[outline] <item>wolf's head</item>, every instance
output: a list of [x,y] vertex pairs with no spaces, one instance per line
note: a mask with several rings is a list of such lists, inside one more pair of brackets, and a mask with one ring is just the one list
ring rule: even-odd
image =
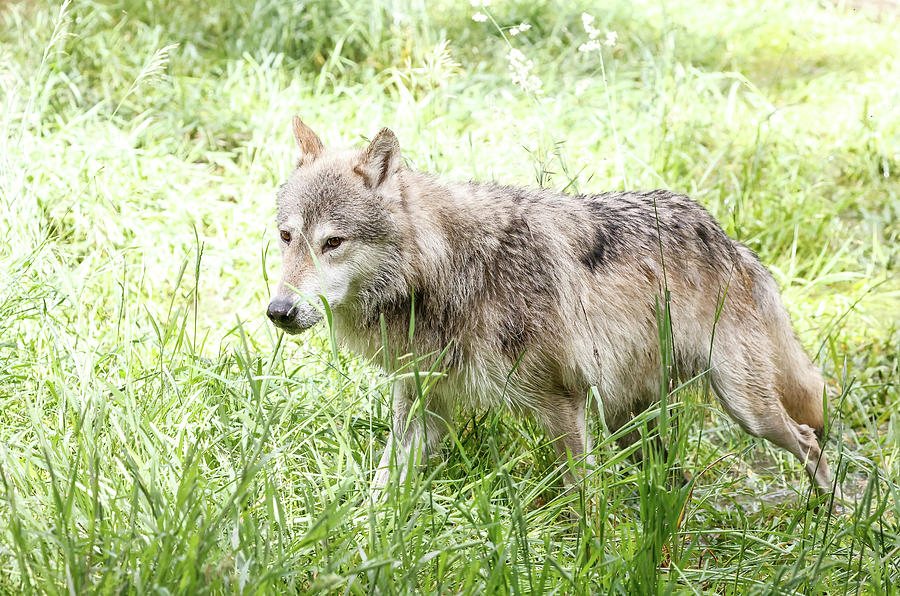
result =
[[317,135],[296,116],[293,120],[293,133],[301,153],[297,166],[278,191],[277,225],[283,263],[281,280],[267,310],[268,317],[279,327],[289,333],[299,333],[323,319],[323,298],[336,316],[361,312],[378,296],[384,294],[388,280],[395,278],[400,257],[399,236],[393,211],[400,203],[399,172],[402,165],[397,137],[388,129],[382,129],[365,150],[333,150],[325,148]]

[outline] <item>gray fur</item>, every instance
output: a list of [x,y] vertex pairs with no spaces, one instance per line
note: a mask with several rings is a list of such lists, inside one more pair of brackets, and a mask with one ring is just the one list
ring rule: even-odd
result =
[[[823,379],[798,343],[772,277],[749,249],[727,236],[705,209],[687,197],[666,191],[609,193],[573,196],[546,190],[448,181],[403,167],[396,136],[384,128],[365,150],[326,150],[307,126],[293,123],[302,158],[278,193],[278,229],[291,234],[291,243],[283,243],[283,276],[273,301],[293,300],[291,315],[276,322],[288,332],[299,332],[321,319],[319,294],[326,297],[334,313],[335,332],[340,342],[356,353],[383,363],[382,321],[387,331],[388,369],[404,365],[395,356],[412,352],[426,357],[418,366],[425,371],[444,353],[436,368],[445,372],[428,393],[426,419],[409,415],[416,395],[410,379],[395,384],[393,434],[373,483],[379,488],[387,482],[392,463],[404,471],[417,458],[437,448],[458,409],[501,406],[541,421],[560,452],[579,457],[591,448],[584,420],[589,387],[597,386],[609,428],[616,429],[659,398],[661,375],[656,308],[669,288],[677,371],[687,379],[708,369],[712,388],[726,411],[750,434],[766,438],[799,457],[818,488],[830,489],[829,469],[814,435],[823,429]],[[416,316],[412,344],[408,341],[411,310]],[[342,239],[338,248],[326,247],[327,238]]]

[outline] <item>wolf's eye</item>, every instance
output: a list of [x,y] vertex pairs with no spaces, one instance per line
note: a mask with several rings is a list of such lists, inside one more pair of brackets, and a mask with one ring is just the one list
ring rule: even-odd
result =
[[343,243],[343,239],[339,237],[331,237],[326,240],[324,248],[325,250],[339,247]]
[[291,239],[291,234],[288,232],[283,230],[281,231],[280,232],[280,236],[282,240],[286,243],[290,243]]

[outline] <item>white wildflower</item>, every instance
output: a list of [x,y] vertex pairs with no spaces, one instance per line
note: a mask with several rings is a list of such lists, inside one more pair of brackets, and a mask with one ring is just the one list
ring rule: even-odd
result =
[[476,22],[484,22],[488,19],[487,15],[479,11],[472,16],[472,20]]
[[577,82],[575,86],[574,91],[575,96],[582,96],[589,86],[591,81],[588,79],[582,79]]
[[587,13],[582,13],[582,22],[585,30],[588,34],[591,39],[595,39],[600,35],[600,31],[593,26],[593,24],[595,17]]
[[525,23],[521,23],[518,25],[512,27],[509,31],[512,36],[516,36],[521,33],[530,29],[532,25]]
[[602,48],[602,44],[598,40],[592,39],[584,43],[579,46],[578,51],[584,53],[589,53],[593,51],[598,51]]
[[578,48],[580,52],[587,53],[594,51],[600,51],[604,45],[610,47],[615,46],[618,36],[617,32],[613,31],[609,31],[605,33],[605,39],[602,43],[599,39],[602,32],[593,25],[595,17],[587,13],[582,13],[582,22],[585,30],[589,37],[588,41],[582,44]]
[[512,82],[520,87],[527,92],[533,93],[536,95],[542,93],[542,81],[533,73],[534,67],[533,61],[529,59],[518,49],[512,48],[507,55],[511,76]]

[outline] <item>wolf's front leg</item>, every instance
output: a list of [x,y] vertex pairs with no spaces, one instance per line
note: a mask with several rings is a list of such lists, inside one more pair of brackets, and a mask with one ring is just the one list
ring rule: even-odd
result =
[[536,417],[544,426],[556,452],[563,461],[571,458],[578,467],[566,471],[563,477],[564,482],[570,487],[574,487],[577,482],[586,471],[585,463],[588,469],[594,465],[594,458],[591,452],[591,443],[586,424],[586,401],[570,395],[563,394],[548,400],[554,406],[541,408],[536,411]]
[[426,397],[424,403],[418,397],[409,380],[395,382],[392,393],[393,409],[392,430],[372,481],[373,496],[377,499],[390,480],[393,469],[397,469],[397,482],[402,483],[410,469],[416,467],[438,450],[451,422],[452,409],[444,400],[432,395]]

